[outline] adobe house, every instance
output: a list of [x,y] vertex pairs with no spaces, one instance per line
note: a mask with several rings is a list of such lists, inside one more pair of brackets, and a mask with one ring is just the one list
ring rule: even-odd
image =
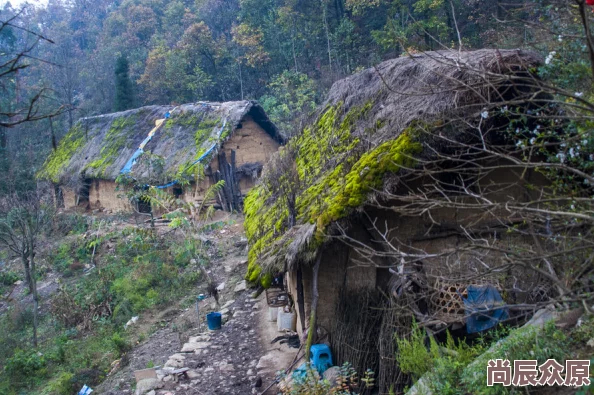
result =
[[[502,267],[507,258],[503,252],[493,251],[477,256],[464,229],[491,229],[480,235],[502,245],[529,246],[533,240],[499,231],[492,215],[473,207],[474,198],[457,190],[459,176],[466,177],[464,165],[448,159],[456,150],[470,156],[469,147],[506,147],[508,143],[501,136],[509,125],[509,118],[499,117],[499,102],[529,100],[534,93],[522,82],[542,60],[532,52],[513,50],[483,50],[467,52],[447,51],[431,52],[389,60],[335,83],[315,121],[294,138],[266,166],[260,183],[245,199],[245,226],[250,248],[247,278],[268,287],[271,276],[282,272],[298,318],[297,329],[301,334],[309,328],[311,316],[329,335],[337,366],[348,360],[360,373],[369,368],[382,375],[376,379],[382,393],[388,393],[392,384],[397,393],[408,384],[395,363],[395,335],[408,336],[413,319],[434,330],[460,329],[466,317],[461,297],[466,297],[468,285],[492,284],[498,289],[533,289],[543,281],[532,273],[516,268],[481,276],[471,275],[484,267]],[[511,163],[495,160],[475,153],[472,162],[493,170],[477,177],[477,172],[469,172],[468,181],[498,210],[508,202],[528,202],[537,191],[525,191],[520,181],[545,184],[536,171],[516,172]],[[439,190],[459,204],[432,206],[431,191]],[[503,298],[519,303],[544,296],[507,292]],[[414,313],[398,311],[400,305],[413,306]],[[316,313],[311,314],[315,291],[318,295]],[[423,289],[423,300],[414,297]],[[290,175],[280,181],[278,174]]]
[[[220,103],[202,102],[177,106],[149,106],[122,112],[80,119],[61,141],[55,152],[50,155],[38,175],[39,179],[52,181],[57,187],[59,199],[65,208],[103,209],[113,212],[127,212],[134,208],[140,211],[150,210],[139,203],[133,208],[116,181],[124,177],[135,180],[137,184],[155,186],[165,189],[179,198],[192,202],[200,202],[205,190],[220,179],[225,180],[225,186],[217,196],[218,204],[225,210],[241,210],[243,196],[254,186],[263,166],[284,141],[275,125],[268,118],[260,105],[252,100]],[[205,178],[199,181],[199,185],[178,182],[181,173],[194,171],[199,165],[203,167]]]

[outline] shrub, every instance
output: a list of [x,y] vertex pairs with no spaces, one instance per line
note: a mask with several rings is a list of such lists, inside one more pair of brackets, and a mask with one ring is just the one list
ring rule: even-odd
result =
[[561,363],[565,360],[566,354],[569,349],[569,340],[566,335],[555,327],[554,323],[550,322],[544,329],[536,326],[526,327],[512,330],[508,337],[499,341],[462,370],[459,381],[464,385],[466,392],[490,395],[511,393],[513,389],[501,386],[486,387],[487,377],[487,364],[490,359],[506,359],[510,360],[535,359],[541,364],[550,358],[555,359]]
[[419,324],[413,323],[412,331],[409,338],[396,339],[398,348],[398,352],[397,359],[401,369],[404,373],[412,375],[414,379],[420,378],[423,374],[431,369],[439,355],[438,346],[434,339],[430,337],[430,349],[425,346],[425,331],[417,326]]
[[32,309],[23,307],[21,304],[16,303],[8,313],[9,321],[9,329],[15,332],[19,332],[23,330],[28,327],[32,326],[33,322],[33,313]]
[[22,386],[32,384],[32,378],[36,377],[39,378],[45,376],[45,371],[46,363],[45,358],[34,351],[26,351],[17,349],[12,357],[6,360],[5,371],[13,384],[17,386]]
[[76,392],[76,388],[73,382],[74,374],[67,372],[61,372],[58,376],[48,383],[48,385],[44,393],[51,395],[70,395]]
[[87,231],[89,227],[89,222],[86,216],[79,213],[70,213],[56,216],[54,224],[56,231],[63,235],[72,234],[81,234]]
[[20,280],[20,276],[15,272],[13,271],[2,271],[4,272],[0,272],[0,284],[8,286],[13,285],[16,281]]
[[115,349],[116,349],[120,356],[124,354],[132,349],[132,345],[123,337],[118,333],[114,333],[111,339]]

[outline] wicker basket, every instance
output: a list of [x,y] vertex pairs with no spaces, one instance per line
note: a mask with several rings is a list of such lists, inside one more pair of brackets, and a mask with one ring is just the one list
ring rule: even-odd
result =
[[289,298],[287,293],[283,289],[279,288],[270,288],[266,290],[266,297],[267,303],[269,307],[283,307],[288,305]]

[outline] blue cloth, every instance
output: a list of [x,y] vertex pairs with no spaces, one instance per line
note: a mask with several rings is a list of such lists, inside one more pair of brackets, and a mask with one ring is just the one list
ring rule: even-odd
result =
[[[188,169],[194,166],[199,163],[213,151],[216,147],[228,120],[224,119],[222,125],[217,134],[217,142],[213,143],[211,147],[191,164],[189,165]],[[131,172],[132,168],[136,162],[137,158],[144,152],[142,148],[138,148],[130,159],[126,163],[122,169],[121,168],[120,174],[127,174]],[[175,185],[179,183],[177,179],[164,185],[156,186],[154,188],[161,189],[166,189]],[[149,135],[143,142],[140,146],[143,146],[149,142],[153,137]],[[165,114],[165,118],[169,118],[171,114],[168,112]]]
[[120,174],[125,174],[130,173],[132,168],[136,162],[136,160],[144,151],[140,148],[135,151],[135,152],[132,157],[128,160],[120,172]]
[[465,307],[465,313],[467,317],[466,321],[467,333],[475,333],[487,330],[494,327],[500,322],[508,318],[508,313],[503,300],[497,289],[491,285],[480,286],[474,285],[467,286],[468,297],[463,299]]
[[94,391],[91,388],[86,385],[85,384],[79,392],[78,395],[88,395],[92,393]]

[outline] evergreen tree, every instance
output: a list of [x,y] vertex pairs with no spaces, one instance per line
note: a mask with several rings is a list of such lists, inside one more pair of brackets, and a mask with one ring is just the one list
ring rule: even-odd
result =
[[114,111],[121,111],[129,109],[133,107],[134,103],[133,85],[129,75],[129,64],[127,58],[122,55],[117,60],[115,69],[116,87],[114,107]]

